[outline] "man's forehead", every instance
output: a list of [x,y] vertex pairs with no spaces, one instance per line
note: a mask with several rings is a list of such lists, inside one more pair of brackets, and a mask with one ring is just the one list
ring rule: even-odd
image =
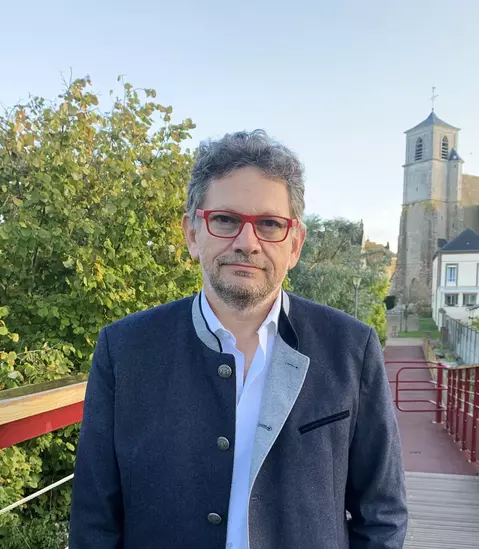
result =
[[260,180],[272,182],[285,183],[283,179],[276,177],[270,175],[261,169],[255,166],[240,166],[221,175],[212,177],[211,182],[218,182],[232,180],[252,180],[256,181]]
[[271,209],[282,210],[289,207],[289,196],[285,182],[277,180],[270,179],[265,175],[250,174],[246,175],[233,173],[229,176],[224,178],[211,180],[206,193],[206,203],[219,209],[234,209],[241,206],[245,207],[249,210],[253,207],[259,210],[270,211]]

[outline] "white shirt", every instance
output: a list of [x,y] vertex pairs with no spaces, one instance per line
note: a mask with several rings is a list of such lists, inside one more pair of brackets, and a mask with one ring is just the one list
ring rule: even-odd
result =
[[232,333],[225,329],[213,312],[203,291],[201,297],[201,305],[205,319],[210,329],[221,341],[224,353],[231,354],[235,357],[237,398],[236,407],[236,431],[234,449],[234,462],[227,528],[227,549],[248,549],[247,519],[249,499],[249,481],[252,455],[257,425],[258,423],[264,385],[271,360],[272,353],[278,330],[278,325],[282,296],[280,292],[269,314],[257,332],[259,337],[259,344],[244,382],[244,355],[236,347],[236,340]]

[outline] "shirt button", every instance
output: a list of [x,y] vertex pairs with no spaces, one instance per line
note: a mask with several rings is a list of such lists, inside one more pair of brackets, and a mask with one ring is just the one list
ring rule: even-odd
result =
[[228,450],[230,446],[230,444],[229,440],[225,437],[218,437],[217,441],[217,445],[220,450]]
[[226,379],[232,376],[232,368],[228,365],[224,364],[218,367],[218,375],[222,378]]
[[208,517],[208,521],[212,524],[217,525],[221,524],[222,520],[222,518],[219,514],[215,513],[209,513],[207,519]]

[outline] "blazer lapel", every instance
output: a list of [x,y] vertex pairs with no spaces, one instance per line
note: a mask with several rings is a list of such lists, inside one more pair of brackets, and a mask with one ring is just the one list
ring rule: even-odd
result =
[[303,384],[310,362],[310,358],[295,350],[285,343],[278,333],[268,374],[265,384],[259,420],[257,427],[250,474],[250,495],[257,475],[272,446],[279,434],[297,399]]

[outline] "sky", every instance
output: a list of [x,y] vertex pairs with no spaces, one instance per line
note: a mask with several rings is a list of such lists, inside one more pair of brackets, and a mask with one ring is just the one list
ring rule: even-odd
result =
[[64,78],[91,76],[94,90],[106,99],[120,74],[136,87],[156,89],[158,102],[173,106],[174,122],[191,117],[197,126],[192,135],[192,148],[202,139],[220,137],[227,132],[262,128],[297,153],[306,170],[306,212],[326,218],[342,217],[364,222],[366,237],[396,249],[401,208],[406,131],[427,117],[431,111],[431,87],[436,86],[435,114],[460,129],[458,152],[465,161],[464,172],[479,175],[479,34],[477,30],[479,7],[477,0],[360,0],[241,0],[168,0],[106,1],[0,0],[0,103],[8,107],[32,94],[53,99],[62,91]]

